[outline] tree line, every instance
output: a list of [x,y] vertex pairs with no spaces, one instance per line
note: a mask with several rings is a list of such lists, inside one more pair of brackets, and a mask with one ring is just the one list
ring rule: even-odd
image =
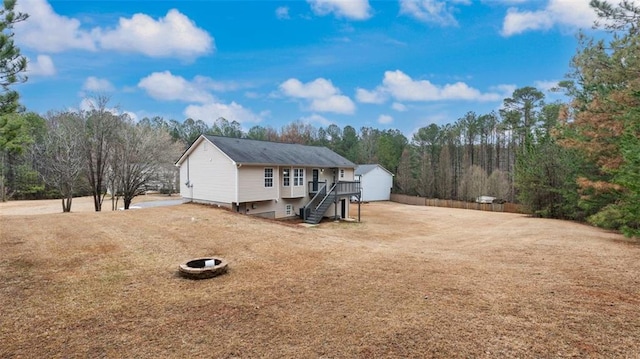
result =
[[122,198],[124,208],[128,209],[133,198],[151,186],[169,192],[175,192],[178,179],[174,164],[175,159],[182,151],[182,146],[171,138],[168,132],[151,127],[143,122],[135,122],[126,114],[118,114],[107,107],[108,99],[99,96],[90,111],[73,111],[51,112],[43,117],[33,113],[17,114],[8,118],[6,129],[12,129],[6,137],[10,146],[5,146],[3,153],[4,163],[2,181],[3,199],[10,197],[18,199],[62,198],[63,212],[70,212],[74,196],[85,194],[93,196],[95,210],[100,212],[105,198],[108,193],[112,201],[112,209],[116,208],[118,199]]
[[240,123],[219,118],[211,126],[200,120],[187,119],[182,122],[164,119],[160,117],[142,119],[139,123],[169,132],[174,140],[186,147],[202,134],[311,145],[327,147],[357,164],[378,163],[395,174],[394,190],[400,193],[445,199],[472,200],[481,195],[490,195],[511,201],[517,201],[514,171],[518,154],[527,143],[528,134],[535,131],[548,133],[557,122],[560,107],[559,103],[545,104],[543,92],[531,87],[515,90],[512,97],[504,100],[504,108],[501,112],[479,115],[469,112],[452,124],[440,125],[432,124],[417,130],[410,139],[397,129],[382,130],[371,127],[355,128],[349,125],[342,127],[333,124],[326,127],[316,127],[300,121],[295,121],[278,129],[268,126],[256,125],[243,132]]
[[173,120],[156,117],[137,121],[107,108],[107,98],[97,98],[91,111],[49,113],[44,116],[24,111],[19,105],[17,93],[9,88],[14,82],[26,81],[19,74],[25,69],[19,51],[12,43],[12,24],[26,19],[26,15],[13,13],[13,1],[5,1],[3,32],[0,66],[3,94],[0,98],[0,194],[3,198],[24,198],[63,197],[63,210],[69,211],[74,194],[92,194],[96,211],[100,210],[107,191],[123,199],[126,209],[134,196],[151,183],[172,192],[176,188],[177,172],[173,164],[184,150],[201,134],[326,146],[357,164],[378,163],[394,173],[394,192],[434,198],[471,201],[478,196],[487,195],[522,204],[534,216],[580,220],[635,236],[640,234],[640,74],[640,7],[625,1],[614,7],[605,1],[591,0],[601,22],[596,24],[613,35],[610,40],[597,40],[580,33],[580,46],[571,63],[572,71],[557,87],[571,99],[568,103],[546,102],[544,93],[533,87],[518,88],[504,101],[499,111],[483,114],[470,111],[452,123],[442,125],[432,124],[419,129],[408,138],[400,130],[331,125],[320,128],[298,120],[277,129],[257,124],[245,131],[238,122],[220,118],[210,125],[198,119]]

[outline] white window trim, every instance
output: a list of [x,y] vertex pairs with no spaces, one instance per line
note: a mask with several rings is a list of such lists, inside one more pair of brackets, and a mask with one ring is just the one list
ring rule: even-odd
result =
[[[305,173],[304,168],[295,168],[293,169],[294,177],[294,186],[296,187],[300,187],[304,186],[305,178]],[[303,174],[300,176],[296,176],[296,173],[301,174],[299,173]]]
[[[274,169],[270,167],[265,167],[264,170],[264,188],[273,188],[274,186]],[[267,170],[271,170],[271,176],[269,177],[267,177]],[[267,179],[271,179],[271,185],[269,186],[267,186]]]

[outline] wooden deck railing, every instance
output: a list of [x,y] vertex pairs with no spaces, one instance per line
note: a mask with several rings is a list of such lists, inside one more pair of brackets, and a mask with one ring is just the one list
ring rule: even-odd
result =
[[[359,181],[340,181],[335,184],[335,193],[337,196],[356,195],[360,194],[361,189]],[[317,194],[321,187],[327,185],[327,181],[319,181],[314,183],[313,181],[308,181],[308,193],[312,195]]]
[[337,184],[336,188],[336,192],[338,196],[343,195],[355,195],[360,194],[361,187],[359,181],[339,181]]

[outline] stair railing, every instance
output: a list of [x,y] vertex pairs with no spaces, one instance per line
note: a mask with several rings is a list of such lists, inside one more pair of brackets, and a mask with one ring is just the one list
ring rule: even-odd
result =
[[314,209],[315,210],[316,210],[322,206],[322,205],[326,200],[328,198],[332,195],[335,190],[338,183],[335,183],[328,192],[329,193],[325,195],[320,202]]
[[317,208],[316,203],[319,203],[324,197],[326,193],[326,188],[327,184],[325,183],[321,185],[314,197],[302,208],[302,219],[306,221],[307,217],[311,214],[311,208],[315,209]]

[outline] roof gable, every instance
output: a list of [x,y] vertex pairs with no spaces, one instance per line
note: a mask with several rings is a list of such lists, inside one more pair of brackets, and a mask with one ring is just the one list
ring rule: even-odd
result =
[[341,167],[354,168],[357,166],[352,162],[325,147],[312,146],[282,143],[236,138],[206,135],[202,135],[235,162],[241,164],[282,165],[317,167]]
[[386,172],[393,176],[393,174],[382,166],[378,164],[361,164],[363,165],[358,165],[355,170],[355,175],[357,175],[361,176],[366,174],[379,167],[380,168]]
[[190,153],[194,151],[197,146],[202,142],[204,138],[203,136],[199,136],[196,140],[194,140],[191,144],[183,153],[180,157],[175,163],[176,166],[180,166],[189,155]]

